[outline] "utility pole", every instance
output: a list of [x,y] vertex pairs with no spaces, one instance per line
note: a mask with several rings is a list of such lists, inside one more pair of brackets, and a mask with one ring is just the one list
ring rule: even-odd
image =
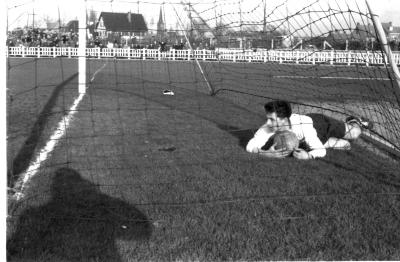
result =
[[4,10],[6,10],[6,30],[7,36],[9,31],[9,27],[8,14],[9,16],[8,11],[9,10],[8,6],[5,7],[8,7]]
[[32,17],[33,15],[32,22],[32,30],[33,30],[35,26],[34,21],[35,23],[35,17],[34,4],[34,0],[33,3],[33,10]]
[[286,7],[285,5],[286,9],[286,14],[287,28],[287,32],[289,36],[290,34],[290,27],[289,16],[288,3],[286,0]]
[[[165,3],[162,4],[162,9],[163,13],[162,16],[163,14],[164,29],[163,35],[166,34],[167,30],[167,25],[165,15]],[[165,35],[164,37],[166,37]]]
[[218,26],[217,17],[217,11],[216,0],[214,0],[214,4],[213,2],[214,6],[214,10],[215,22],[215,28],[219,27]]
[[58,37],[60,41],[61,39],[61,22],[60,13],[59,4],[58,6],[58,18],[59,26],[59,30],[58,34],[59,36]]
[[311,17],[311,13],[309,8],[308,10],[309,19],[310,31],[310,35],[312,39],[313,37],[312,26]]
[[[216,0],[214,0],[214,9],[215,25],[215,29],[213,30],[217,35],[219,34],[219,30],[217,14],[217,9]],[[211,40],[210,41],[210,47],[213,46],[215,47],[218,43],[217,40],[217,38],[214,34],[214,38]]]
[[188,14],[190,22],[190,27],[189,40],[191,41],[193,38],[193,23],[191,11],[191,4],[189,0],[188,7]]
[[[291,25],[289,19],[289,12],[288,3],[286,0],[286,4],[285,6],[286,10],[286,14],[287,30],[286,34],[282,40],[282,44],[285,45],[287,44],[284,44],[284,40],[288,40],[289,43],[291,48],[293,47],[291,32]],[[284,48],[288,48],[287,46]]]
[[[262,42],[262,47],[264,47],[264,41],[267,41],[266,24],[266,0],[263,0],[263,32],[261,40]],[[265,43],[265,47],[267,48],[267,43]]]
[[266,0],[263,0],[263,8],[264,6],[263,15],[263,34],[265,34],[266,30]]
[[239,12],[240,18],[239,16],[240,20],[240,47],[241,49],[245,49],[243,33],[242,26],[242,13],[241,4],[241,0],[239,0]]

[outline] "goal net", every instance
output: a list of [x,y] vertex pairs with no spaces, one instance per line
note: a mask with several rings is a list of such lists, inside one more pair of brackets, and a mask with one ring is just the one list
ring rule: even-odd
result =
[[295,104],[297,113],[309,113],[316,112],[330,115],[343,120],[349,116],[365,117],[374,123],[374,128],[368,135],[381,141],[398,151],[399,147],[399,85],[383,47],[389,46],[393,51],[393,62],[399,65],[399,44],[390,34],[390,23],[383,23],[379,25],[387,35],[384,43],[379,39],[377,25],[373,23],[372,17],[365,2],[347,1],[311,1],[306,4],[287,0],[283,1],[256,1],[252,2],[236,1],[215,2],[212,8],[207,5],[186,3],[185,10],[189,13],[190,23],[189,37],[196,39],[203,39],[207,36],[209,41],[194,41],[194,48],[209,46],[215,51],[217,63],[204,63],[205,76],[203,80],[211,82],[212,92],[218,96],[231,98],[238,97],[234,102],[257,111],[267,99],[285,99]]
[[[372,212],[390,212],[398,199],[398,156],[400,149],[400,88],[390,62],[400,64],[398,42],[391,40],[389,24],[382,22],[380,26],[388,33],[387,45],[378,36],[378,25],[374,24],[368,7],[361,1],[238,0],[170,1],[81,1],[79,7],[86,15],[78,19],[57,8],[47,18],[39,15],[41,10],[54,10],[38,1],[9,9],[9,18],[7,86],[7,152],[9,199],[9,253],[18,257],[33,253],[45,260],[93,260],[93,257],[113,261],[117,248],[127,260],[133,259],[132,249],[144,260],[162,260],[166,253],[147,252],[143,239],[149,240],[152,234],[158,234],[151,246],[165,247],[171,243],[159,232],[174,228],[182,236],[190,231],[197,232],[199,223],[219,225],[221,217],[240,225],[245,219],[261,226],[272,221],[282,223],[282,213],[299,213],[304,206],[317,213],[303,218],[318,217],[320,209],[331,217],[349,214],[339,208],[343,202],[354,208],[360,203]],[[373,124],[353,145],[350,151],[330,150],[324,160],[304,163],[293,159],[270,160],[245,152],[246,144],[265,120],[264,104],[275,99],[290,101],[295,114],[319,113],[344,121],[349,116],[368,118]],[[21,13],[30,17],[43,18],[40,31],[28,19],[29,27],[12,30]],[[260,222],[246,216],[269,213],[272,209],[275,213]],[[189,256],[190,260],[228,260],[217,256],[203,257]],[[199,253],[208,253],[200,231],[195,243],[202,243]],[[323,218],[315,228],[329,227],[330,220]],[[75,240],[92,234],[93,238],[75,245]],[[60,235],[69,243],[58,249],[54,246],[62,242]],[[206,229],[204,239],[212,238],[211,229]],[[384,50],[388,45],[393,52],[390,58]],[[236,255],[235,260],[255,258]],[[171,255],[171,260],[189,257]],[[233,226],[226,235],[235,236]],[[364,217],[358,209],[356,217]],[[45,235],[46,227],[53,231]],[[239,248],[237,253],[248,254]]]

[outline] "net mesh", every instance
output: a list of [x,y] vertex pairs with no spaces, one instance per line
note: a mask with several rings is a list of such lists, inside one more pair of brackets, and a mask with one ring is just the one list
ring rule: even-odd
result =
[[[355,1],[316,1],[301,5],[295,1],[238,1],[224,0],[191,2],[113,1],[87,1],[86,94],[78,94],[77,24],[67,22],[67,14],[54,13],[60,22],[50,41],[36,41],[38,33],[31,31],[31,39],[15,30],[9,38],[7,82],[8,182],[9,187],[8,252],[12,258],[24,257],[41,260],[96,260],[112,261],[180,259],[184,260],[303,259],[351,259],[363,251],[357,243],[379,241],[380,251],[365,254],[366,259],[382,258],[391,259],[398,257],[398,241],[377,240],[363,233],[373,229],[393,240],[399,236],[399,161],[392,155],[400,149],[400,118],[399,88],[376,33],[367,7]],[[274,99],[283,99],[291,102],[294,114],[320,113],[342,121],[349,116],[366,117],[375,127],[353,143],[351,151],[329,150],[326,157],[318,161],[270,160],[245,152],[246,144],[265,120],[263,104]],[[314,245],[321,245],[329,251],[325,255],[317,252]],[[117,21],[125,21],[125,27],[115,34]],[[8,12],[24,13],[19,6]],[[342,251],[338,242],[349,248]],[[267,241],[271,248],[261,248]],[[41,7],[35,6],[34,13],[38,13]],[[287,239],[293,236],[299,244]]]

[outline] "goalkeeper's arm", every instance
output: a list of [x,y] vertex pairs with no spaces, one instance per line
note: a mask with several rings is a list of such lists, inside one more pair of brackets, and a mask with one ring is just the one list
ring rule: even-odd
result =
[[250,153],[259,153],[266,150],[262,150],[262,148],[269,139],[273,134],[273,133],[267,131],[267,129],[263,127],[261,127],[255,134],[253,138],[249,141],[246,147],[246,151]]
[[266,150],[263,149],[263,147],[271,137],[274,133],[268,132],[268,129],[263,126],[256,132],[254,136],[248,143],[246,147],[246,151],[250,153],[256,153],[263,156],[271,158],[283,158],[288,156],[291,152],[285,149],[280,149],[276,150],[275,148],[275,144],[270,147]]

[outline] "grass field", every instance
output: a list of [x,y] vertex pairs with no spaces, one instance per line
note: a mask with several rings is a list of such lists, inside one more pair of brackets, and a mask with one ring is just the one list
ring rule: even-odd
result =
[[[26,183],[23,200],[9,199],[7,250],[10,261],[132,261],[199,260],[203,261],[256,260],[400,260],[400,161],[378,155],[366,149],[363,143],[354,143],[351,151],[328,151],[327,157],[313,161],[301,161],[290,158],[283,160],[266,159],[246,153],[244,146],[264,120],[262,104],[269,98],[284,98],[297,102],[295,110],[330,108],[344,112],[321,111],[343,116],[355,109],[354,103],[367,114],[373,114],[368,105],[395,103],[389,89],[376,87],[378,82],[353,78],[358,69],[330,67],[278,66],[262,64],[234,64],[202,63],[208,78],[217,92],[213,97],[209,95],[203,78],[193,62],[108,60],[88,60],[88,78],[93,79],[67,131],[48,158],[43,160],[37,173]],[[77,61],[69,59],[10,59],[8,86],[8,142],[9,186],[13,185],[48,139],[77,96]],[[307,74],[320,76],[308,81],[292,77]],[[321,81],[321,76],[350,76],[340,79]],[[162,95],[164,89],[173,89],[175,96]]]

